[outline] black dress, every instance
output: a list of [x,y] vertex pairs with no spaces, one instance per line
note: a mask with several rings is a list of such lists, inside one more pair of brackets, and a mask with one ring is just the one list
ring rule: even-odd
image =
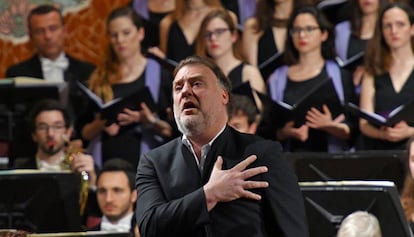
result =
[[276,53],[279,51],[275,42],[275,39],[273,33],[272,27],[268,27],[263,33],[258,42],[258,56],[257,60],[258,64],[259,65]]
[[279,51],[277,47],[273,33],[272,27],[268,27],[263,33],[258,42],[257,64],[260,71],[263,79],[265,82],[273,71],[278,67],[284,64],[282,54],[277,57],[273,58]]
[[[392,80],[389,73],[384,74],[380,76],[375,77],[374,81],[375,91],[375,101],[374,112],[381,115],[387,115],[390,111],[394,109],[400,105],[405,104],[410,101],[414,99],[414,69],[405,83],[402,87],[400,92],[396,92],[392,83]],[[384,150],[401,149],[405,149],[407,139],[399,142],[392,142],[364,137],[363,144],[363,149],[368,150]],[[414,126],[414,124],[409,124],[410,126]]]
[[185,58],[194,54],[195,52],[195,40],[193,43],[189,44],[182,30],[177,21],[176,21],[171,24],[168,35],[167,50],[166,56],[168,58],[178,62]]
[[235,67],[229,72],[228,77],[231,81],[232,85],[232,88],[235,88],[241,85],[242,83],[242,72],[245,65],[244,63],[241,63]]
[[368,40],[361,39],[351,35],[350,38],[350,39],[347,52],[347,58],[349,58],[363,51],[365,51]]
[[[303,152],[307,151],[318,152],[324,152],[328,151],[328,134],[323,131],[309,128],[309,132],[307,141],[303,142],[299,141],[295,139],[289,139],[283,144],[286,151],[297,152]],[[288,78],[287,80],[286,87],[284,93],[283,101],[289,104],[295,104],[299,98],[303,95],[307,93],[309,89],[314,87],[322,80],[328,76],[325,66],[319,75],[304,81],[297,82],[292,80]],[[350,79],[350,74],[345,71],[341,70],[342,83],[344,94],[345,101],[353,101],[354,94],[352,85],[352,81]],[[347,116],[345,123],[350,127],[351,134],[355,132],[356,126],[355,121]],[[278,125],[278,127],[285,126],[284,125]],[[325,99],[325,95],[320,95],[324,96]]]
[[171,12],[161,13],[156,13],[149,11],[149,19],[145,20],[144,19],[145,37],[142,43],[142,48],[145,49],[155,46],[159,46],[159,37],[160,39],[159,32],[159,26],[160,22],[164,17],[170,13]]

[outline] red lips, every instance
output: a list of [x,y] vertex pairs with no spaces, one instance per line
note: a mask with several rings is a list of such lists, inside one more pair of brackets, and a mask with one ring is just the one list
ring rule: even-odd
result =
[[47,142],[47,146],[50,148],[52,148],[56,145],[56,141],[52,140],[50,140]]
[[215,44],[212,44],[211,47],[211,49],[215,49],[219,48],[219,45]]
[[299,44],[301,46],[306,46],[307,44],[307,42],[305,41],[300,41]]

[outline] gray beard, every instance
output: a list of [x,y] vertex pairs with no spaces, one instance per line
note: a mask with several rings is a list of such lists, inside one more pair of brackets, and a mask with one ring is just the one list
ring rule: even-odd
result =
[[183,121],[182,118],[175,117],[177,125],[178,128],[181,133],[187,136],[196,136],[202,133],[208,128],[209,124],[206,123],[206,121],[210,121],[209,120],[208,116],[204,116],[204,118],[200,120],[195,120],[195,119]]

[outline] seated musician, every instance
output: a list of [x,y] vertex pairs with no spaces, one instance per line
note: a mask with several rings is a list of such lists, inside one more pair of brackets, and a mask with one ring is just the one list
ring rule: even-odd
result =
[[[17,158],[11,161],[13,169],[37,169],[47,171],[55,171],[70,170],[78,172],[86,171],[89,177],[88,183],[91,187],[95,187],[96,176],[93,158],[89,155],[80,152],[71,152],[70,156],[66,156],[69,145],[73,151],[77,144],[70,144],[69,139],[72,133],[71,120],[68,111],[57,101],[51,99],[47,99],[38,102],[33,108],[29,115],[29,125],[33,141],[37,144],[37,150],[34,158]],[[79,151],[81,148],[78,144]]]

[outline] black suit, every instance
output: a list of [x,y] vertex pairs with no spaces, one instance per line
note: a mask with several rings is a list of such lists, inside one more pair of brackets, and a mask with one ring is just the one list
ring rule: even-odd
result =
[[[137,219],[142,237],[168,236],[188,236],[197,237],[201,236],[222,237],[234,236],[241,237],[284,236],[299,237],[308,236],[303,199],[298,186],[296,177],[290,165],[283,157],[279,143],[265,140],[257,136],[240,133],[227,126],[223,133],[214,141],[205,161],[204,171],[201,176],[194,157],[190,150],[182,142],[180,137],[143,155],[139,163],[136,182],[138,194],[137,207]],[[264,165],[269,168],[269,172],[257,176],[251,179],[268,181],[270,186],[265,189],[259,189],[253,190],[262,196],[262,201],[256,201],[245,199],[239,199],[231,202],[219,203],[209,213],[207,209],[203,186],[208,180],[215,162],[218,155],[223,155],[223,169],[229,169],[253,153],[259,158],[253,163],[254,167]]]
[[[75,128],[77,128],[77,119],[86,106],[86,100],[83,96],[81,91],[77,87],[75,82],[78,80],[83,82],[88,80],[95,67],[92,64],[78,60],[66,54],[69,62],[69,66],[64,73],[64,80],[68,83],[69,89],[68,102],[66,106],[73,119],[75,119]],[[27,101],[24,106],[20,106],[15,112],[15,128],[13,132],[14,141],[11,150],[11,157],[28,156],[35,152],[35,147],[30,136],[24,117],[26,117],[27,110],[32,106],[35,101]],[[6,71],[6,77],[11,77],[24,76],[36,78],[44,78],[39,55],[36,54],[28,59],[12,66]],[[79,137],[79,130],[74,132],[74,137]]]

